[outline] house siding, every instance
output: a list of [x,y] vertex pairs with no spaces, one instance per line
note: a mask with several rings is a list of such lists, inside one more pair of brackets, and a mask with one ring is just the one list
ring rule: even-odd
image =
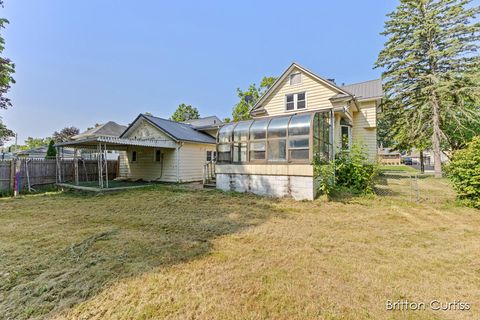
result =
[[[331,108],[332,104],[329,99],[333,96],[338,93],[338,92],[324,84],[313,78],[309,75],[301,72],[302,76],[302,80],[301,84],[295,85],[290,85],[288,76],[279,87],[274,91],[271,94],[262,104],[263,108],[267,111],[267,116],[274,116],[291,113],[325,109]],[[296,111],[285,111],[285,94],[299,93],[300,92],[307,92],[307,107],[308,108]],[[300,72],[300,70],[296,69],[291,73]]]
[[203,180],[203,169],[206,162],[206,151],[215,151],[217,146],[208,144],[202,144],[186,143],[179,149],[179,153],[180,157],[179,160],[180,176],[180,180],[184,182],[197,181]]
[[376,160],[377,156],[377,137],[376,120],[377,109],[376,104],[373,100],[372,102],[366,102],[360,103],[360,110],[353,113],[353,126],[352,130],[353,142],[357,144],[361,145],[365,147],[365,151],[368,153],[370,160]]
[[[125,153],[120,158],[120,174],[122,178],[136,179],[140,179],[148,181],[176,182],[176,156],[175,158],[176,150],[174,149],[161,149],[151,148],[129,147]],[[155,161],[155,154],[156,150],[160,150],[164,160],[159,162]],[[131,162],[133,151],[137,151],[137,161]]]

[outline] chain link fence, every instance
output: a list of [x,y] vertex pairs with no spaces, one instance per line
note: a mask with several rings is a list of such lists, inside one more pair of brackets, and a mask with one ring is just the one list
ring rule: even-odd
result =
[[447,180],[443,179],[440,180],[436,179],[431,175],[412,172],[400,171],[382,171],[379,175],[375,188],[376,194],[382,197],[390,197],[394,199],[417,203],[428,202],[439,203],[455,199],[455,194],[449,185]]

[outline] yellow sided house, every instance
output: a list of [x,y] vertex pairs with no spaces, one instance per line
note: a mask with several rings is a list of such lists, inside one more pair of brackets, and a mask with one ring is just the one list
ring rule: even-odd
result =
[[377,110],[383,95],[380,79],[343,86],[339,86],[332,82],[319,76],[297,64],[293,63],[277,80],[252,108],[251,113],[253,120],[227,124],[218,131],[217,142],[216,185],[219,189],[279,197],[290,196],[298,200],[313,200],[317,194],[312,162],[317,161],[331,161],[337,152],[350,149],[353,143],[362,144],[367,151],[370,159],[374,161],[377,157]]

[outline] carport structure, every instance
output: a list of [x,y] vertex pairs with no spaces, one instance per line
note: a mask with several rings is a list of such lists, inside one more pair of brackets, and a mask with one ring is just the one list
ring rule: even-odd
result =
[[[104,189],[110,189],[108,190],[133,187],[118,187],[110,186],[108,175],[113,169],[108,167],[108,161],[107,157],[108,151],[126,152],[129,147],[137,147],[157,149],[174,149],[178,148],[177,143],[171,140],[165,139],[135,139],[112,137],[92,137],[78,140],[59,143],[55,145],[57,150],[56,163],[56,184],[60,186],[89,191],[100,191]],[[83,160],[79,151],[85,151],[93,155],[97,159],[98,171],[98,188],[80,186],[79,171],[79,160]],[[64,148],[69,148],[74,150],[73,163],[74,161],[74,180],[72,184],[65,180],[65,170],[63,165],[65,160],[64,153]]]

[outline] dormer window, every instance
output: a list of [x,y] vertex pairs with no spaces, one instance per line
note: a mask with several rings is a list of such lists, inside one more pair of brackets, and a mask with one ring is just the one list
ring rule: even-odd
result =
[[300,84],[302,80],[301,75],[302,74],[298,72],[296,73],[292,73],[290,76],[290,85],[296,85]]
[[306,93],[304,92],[300,92],[302,93],[288,94],[286,96],[286,110],[289,111],[297,110],[301,110],[306,108]]

